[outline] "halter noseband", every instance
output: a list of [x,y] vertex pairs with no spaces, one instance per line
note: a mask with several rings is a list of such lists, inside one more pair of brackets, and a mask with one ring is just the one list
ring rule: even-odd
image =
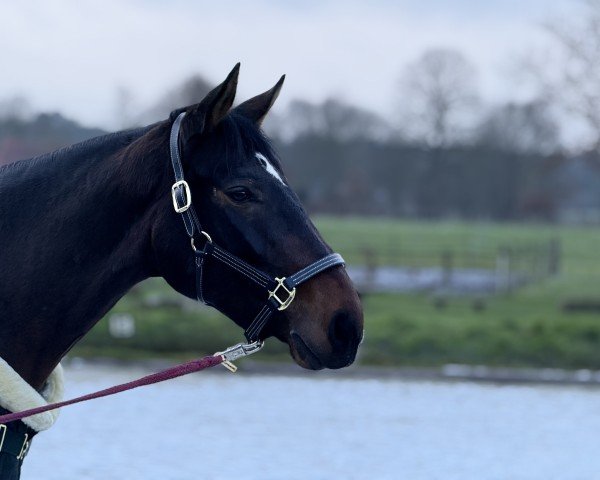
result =
[[[237,272],[267,291],[268,295],[265,304],[245,331],[245,336],[250,345],[239,345],[235,347],[241,356],[251,353],[263,345],[259,335],[274,312],[284,310],[293,302],[296,292],[296,287],[324,271],[338,265],[344,265],[344,259],[337,253],[332,253],[314,262],[288,277],[272,277],[215,244],[208,233],[203,230],[193,205],[190,188],[184,177],[179,148],[179,132],[182,121],[186,114],[182,111],[173,123],[170,135],[170,156],[175,178],[175,182],[171,188],[174,211],[181,215],[185,229],[190,239],[195,256],[196,278],[196,296],[199,301],[208,304],[203,294],[203,266],[206,258],[211,257]],[[197,248],[195,242],[196,233],[204,236],[204,248]]]

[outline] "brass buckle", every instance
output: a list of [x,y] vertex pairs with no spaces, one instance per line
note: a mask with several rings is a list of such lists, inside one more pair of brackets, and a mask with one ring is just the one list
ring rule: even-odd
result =
[[[286,277],[279,278],[277,277],[275,278],[277,285],[273,291],[269,291],[269,299],[274,298],[279,304],[278,310],[281,311],[285,310],[291,304],[295,297],[296,291],[296,287],[290,290],[285,286],[284,282],[286,279]],[[276,294],[281,287],[287,295],[287,299],[283,300]]]
[[0,424],[1,439],[0,440],[0,452],[2,451],[3,443],[4,445],[5,438],[7,431],[7,426],[4,424]]
[[[185,180],[179,180],[173,184],[171,188],[172,198],[174,210],[178,213],[182,213],[189,209],[191,205],[191,193],[189,185]],[[179,206],[177,199],[177,189],[183,186],[185,195],[185,203],[183,206]]]
[[23,460],[28,451],[30,443],[29,443],[28,439],[28,435],[26,432],[24,441],[18,456],[17,455],[17,460]]

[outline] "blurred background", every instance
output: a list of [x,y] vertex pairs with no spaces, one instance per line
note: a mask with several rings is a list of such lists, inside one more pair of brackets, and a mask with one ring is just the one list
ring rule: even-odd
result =
[[[399,470],[409,478],[597,478],[598,462],[588,450],[596,439],[600,374],[600,1],[594,0],[457,0],[299,1],[211,2],[135,0],[63,1],[0,2],[0,41],[4,48],[0,84],[0,164],[10,163],[108,132],[147,124],[166,118],[172,109],[197,102],[239,61],[243,62],[237,100],[242,101],[271,87],[283,72],[287,74],[284,90],[264,126],[281,157],[287,176],[329,244],[343,255],[364,302],[366,334],[357,364],[348,371],[302,377],[283,346],[272,340],[261,354],[240,364],[249,378],[192,380],[155,390],[156,408],[200,394],[219,399],[219,389],[259,388],[280,394],[258,399],[295,437],[280,436],[259,421],[255,437],[225,422],[247,448],[270,437],[272,465],[253,478],[396,478]],[[181,297],[154,278],[134,288],[70,353],[68,364],[75,382],[71,393],[80,393],[152,366],[213,352],[241,340],[241,331],[220,314]],[[159,477],[115,450],[107,463],[132,468],[129,478],[190,478],[197,466],[181,448]],[[106,478],[116,474],[91,454],[64,463],[81,478]],[[61,449],[43,435],[28,460],[33,477],[43,471],[43,454],[61,455]],[[227,460],[215,448],[204,472],[207,478],[224,478]],[[342,442],[340,453],[325,455],[315,447],[313,436],[328,431],[327,442]],[[224,412],[213,411],[197,424],[199,435],[211,424],[217,437]],[[64,426],[77,429],[101,407],[76,407],[80,413]],[[299,431],[285,405],[307,418],[305,430]],[[262,457],[252,454],[234,463],[253,470]],[[362,420],[340,439],[339,430],[360,412]],[[298,449],[295,456],[273,454],[279,445]],[[360,448],[372,453],[360,461],[348,453]],[[351,405],[332,396],[332,390],[346,393]],[[382,403],[374,416],[369,406],[375,397]],[[297,392],[296,404],[280,391]],[[553,476],[568,461],[572,470]],[[500,388],[472,380],[502,382]],[[167,439],[177,451],[177,436]],[[140,406],[132,399],[133,416]]]

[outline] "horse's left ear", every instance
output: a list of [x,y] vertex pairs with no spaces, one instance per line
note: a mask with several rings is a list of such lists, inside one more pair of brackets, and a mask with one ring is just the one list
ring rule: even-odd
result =
[[246,118],[254,122],[256,125],[260,126],[269,111],[273,105],[279,94],[285,79],[285,75],[283,75],[273,88],[240,104],[233,111]]
[[176,110],[172,112],[170,117],[173,122],[181,112],[186,111],[187,115],[183,121],[181,129],[184,141],[188,142],[191,138],[204,132],[212,130],[228,113],[233,103],[235,96],[237,87],[240,65],[238,62],[224,81],[210,92],[206,96],[200,103],[183,109]]

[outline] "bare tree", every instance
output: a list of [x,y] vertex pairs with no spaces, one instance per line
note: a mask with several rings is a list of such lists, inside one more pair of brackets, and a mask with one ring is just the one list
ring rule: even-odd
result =
[[[284,140],[289,141],[300,136],[313,135],[343,141],[354,139],[382,140],[391,136],[391,129],[387,122],[375,113],[353,105],[348,104],[338,99],[329,98],[320,104],[315,104],[302,100],[294,100],[289,106],[285,115],[286,119],[282,123],[280,118],[266,124],[266,128]],[[280,123],[279,127],[273,127],[275,122]],[[284,129],[281,125],[286,125]]]
[[1,100],[0,101],[0,119],[29,120],[32,115],[32,109],[28,100],[23,96],[16,96]]
[[161,120],[167,117],[171,111],[178,108],[194,104],[200,102],[213,87],[206,79],[199,75],[193,75],[176,87],[172,89],[162,96],[156,104],[142,114],[139,119],[142,124],[150,123]]
[[399,82],[400,99],[399,106],[405,121],[404,128],[421,140],[434,147],[445,146],[460,139],[461,134],[464,134],[466,117],[477,103],[478,97],[475,82],[476,70],[459,51],[445,49],[433,49],[426,52],[414,62],[406,66]]
[[539,61],[535,68],[536,76],[546,98],[551,98],[576,120],[586,126],[590,133],[590,144],[595,150],[600,150],[600,0],[580,0],[580,14],[570,21],[563,18],[548,21],[544,26],[552,41],[551,54],[547,55],[543,65]]
[[530,102],[520,103],[508,103],[492,109],[477,128],[476,139],[480,144],[494,147],[500,150],[506,150],[524,154],[532,154],[536,153],[549,154],[557,150],[560,146],[559,133],[559,128],[551,113],[548,103],[542,100],[535,100]]

